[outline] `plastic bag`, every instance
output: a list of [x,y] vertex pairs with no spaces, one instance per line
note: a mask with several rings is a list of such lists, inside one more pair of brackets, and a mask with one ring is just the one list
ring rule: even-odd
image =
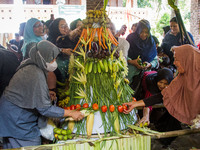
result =
[[56,126],[51,119],[48,119],[47,125],[45,127],[41,128],[40,129],[41,135],[46,139],[53,141],[54,137],[53,129],[57,127]]

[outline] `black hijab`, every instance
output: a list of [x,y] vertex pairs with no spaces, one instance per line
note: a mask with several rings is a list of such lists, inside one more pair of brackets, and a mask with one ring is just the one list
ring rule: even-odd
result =
[[59,36],[63,36],[62,35],[59,30],[59,22],[62,20],[66,20],[62,18],[58,18],[56,19],[50,24],[49,29],[49,34],[47,40],[53,43],[54,44],[56,44],[56,41]]
[[157,93],[161,92],[158,87],[157,85],[157,81],[158,82],[161,80],[166,79],[168,82],[169,85],[170,83],[173,79],[173,73],[170,69],[166,68],[162,68],[164,69],[160,69],[157,73],[151,74],[148,75],[145,80],[147,87],[147,88],[152,95],[153,93],[153,95]]
[[[147,62],[151,62],[155,57],[157,54],[156,45],[153,38],[152,37],[150,33],[150,24],[148,20],[142,19],[138,24],[137,28],[135,32],[128,35],[126,39],[129,42],[130,46],[128,53],[128,57],[132,59],[135,59],[140,55],[142,62],[147,61]],[[139,37],[144,28],[147,28],[149,33],[149,38],[148,36],[146,40],[143,40]]]

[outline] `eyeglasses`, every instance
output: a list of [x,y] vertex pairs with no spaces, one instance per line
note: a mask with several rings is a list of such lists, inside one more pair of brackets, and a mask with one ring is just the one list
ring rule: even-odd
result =
[[65,28],[68,28],[68,25],[66,24],[64,24],[59,27],[63,29]]
[[40,23],[34,25],[34,26],[32,27],[37,28],[42,26],[43,28],[43,23],[40,22]]

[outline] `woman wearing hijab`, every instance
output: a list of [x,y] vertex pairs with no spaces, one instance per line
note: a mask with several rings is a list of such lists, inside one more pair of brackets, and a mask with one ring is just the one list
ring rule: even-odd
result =
[[[71,54],[72,48],[73,50],[77,43],[70,39],[71,36],[70,35],[71,32],[69,28],[67,23],[66,23],[65,19],[61,18],[56,18],[51,24],[49,28],[49,35],[48,40],[56,45],[57,47],[62,48],[62,53],[59,54],[56,60],[58,67],[54,72],[49,73],[49,75],[48,84],[51,90],[55,91],[56,88],[61,88],[61,89],[66,91],[66,81],[68,78],[68,70],[69,58]],[[60,99],[60,94],[57,93],[58,99],[59,101]],[[60,83],[62,84],[59,84]]]
[[200,115],[200,103],[199,99],[200,95],[200,76],[199,78],[200,70],[200,53],[198,49],[190,45],[186,44],[181,46],[176,47],[172,47],[172,49],[174,53],[174,65],[176,66],[179,73],[177,77],[171,82],[169,86],[162,91],[161,94],[149,97],[151,100],[147,99],[141,100],[140,101],[127,103],[128,106],[129,104],[129,109],[124,111],[124,113],[128,113],[134,108],[140,106],[145,106],[145,107],[154,105],[155,104],[162,102],[170,114],[178,120],[183,123],[191,125],[193,123],[191,122],[199,113]]
[[80,26],[82,26],[82,24],[83,24],[81,19],[79,18],[75,20],[70,23],[70,30],[73,30]]
[[[138,125],[147,123],[149,126],[150,122],[153,123],[154,127],[156,130],[161,132],[178,130],[182,129],[179,121],[170,115],[166,109],[164,108],[160,108],[152,109],[150,104],[149,106],[148,103],[152,103],[150,102],[153,101],[156,96],[160,95],[163,90],[170,84],[173,79],[173,73],[170,69],[166,68],[162,68],[158,72],[152,71],[145,72],[143,76],[142,86],[144,93],[144,97],[143,101],[144,101],[148,104],[143,109],[143,116],[141,120],[137,123]],[[169,145],[175,138],[166,138],[165,140],[161,139],[160,142],[165,145]],[[129,105],[130,107],[130,103],[125,103],[125,105]],[[125,113],[127,113],[126,110]]]
[[35,18],[32,18],[28,20],[25,26],[24,33],[24,42],[21,50],[22,50],[23,55],[24,59],[30,58],[29,57],[29,51],[31,48],[33,46],[38,42],[42,40],[43,32],[43,24],[40,22],[41,21]]
[[[182,45],[181,40],[181,34],[180,32],[178,23],[176,17],[173,17],[170,21],[170,30],[166,33],[161,45],[162,48],[164,53],[170,58],[170,63],[173,67],[173,60],[174,62],[173,53],[171,51],[172,46],[178,46]],[[192,34],[188,32],[188,34],[192,41],[194,42],[194,40]],[[188,44],[186,43],[185,42],[184,40],[184,43],[185,44]]]
[[30,58],[25,60],[19,67],[17,71],[11,80],[9,84],[5,90],[0,100],[0,121],[1,119],[0,128],[0,137],[3,137],[3,148],[17,148],[27,146],[41,145],[40,131],[38,127],[43,127],[46,125],[43,120],[43,123],[40,116],[47,117],[56,117],[58,118],[71,116],[76,121],[83,119],[83,114],[78,111],[65,110],[59,107],[52,105],[50,97],[49,90],[47,84],[47,74],[49,71],[53,71],[58,67],[55,60],[60,51],[56,46],[51,43],[47,41],[41,41],[35,46],[30,50]]
[[63,36],[68,35],[70,30],[67,23],[66,22],[64,18],[58,18],[56,19],[50,24],[49,29],[49,35],[47,40],[51,42],[56,45],[56,42],[59,36]]
[[[137,28],[135,32],[128,35],[126,39],[129,42],[130,46],[128,53],[128,66],[129,70],[127,78],[130,80],[130,84],[132,81],[132,79],[134,76],[139,74],[141,70],[145,70],[150,69],[156,67],[157,63],[158,63],[157,58],[157,52],[155,43],[150,33],[150,24],[148,21],[143,19],[144,20],[139,21]],[[145,63],[146,65],[145,67],[141,66],[138,62],[141,58],[142,63]]]
[[[144,73],[142,81],[142,85],[144,96],[145,99],[153,95],[160,93],[163,89],[169,85],[173,78],[173,73],[170,69],[166,68],[162,68],[164,69],[160,69],[158,72],[154,71],[148,71]],[[139,125],[141,123],[145,124],[143,123],[147,122],[148,124],[150,123],[149,118],[151,107],[145,107],[143,110],[143,118],[139,121]],[[156,112],[156,110],[152,110],[155,112]]]

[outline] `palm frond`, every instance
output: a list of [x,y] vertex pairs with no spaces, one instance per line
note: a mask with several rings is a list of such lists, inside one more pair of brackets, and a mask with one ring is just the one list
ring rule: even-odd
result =
[[79,98],[83,98],[83,99],[87,100],[87,96],[83,89],[82,88],[78,89],[79,90],[75,93],[77,94]]
[[82,56],[83,56],[85,62],[85,59],[86,53],[83,49],[83,47],[79,46],[79,48],[80,52],[76,51],[74,52],[76,53]]
[[86,74],[82,73],[78,74],[77,73],[77,77],[73,76],[73,78],[84,85],[85,85],[87,81],[86,76]]
[[75,60],[75,64],[77,68],[79,68],[84,71],[85,68],[84,67],[76,58]]

